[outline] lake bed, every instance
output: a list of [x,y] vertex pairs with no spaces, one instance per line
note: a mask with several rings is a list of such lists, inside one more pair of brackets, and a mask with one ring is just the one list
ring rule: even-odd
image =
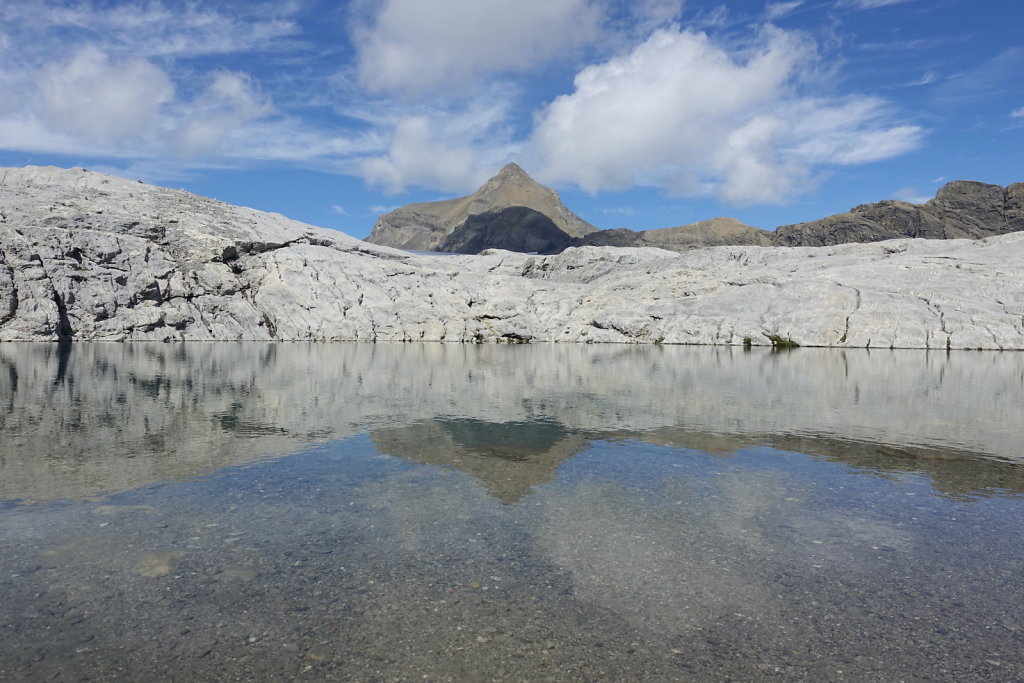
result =
[[1014,680],[1024,673],[1024,453],[1019,440],[1024,404],[1024,354],[632,346],[209,343],[205,344],[5,344],[0,353],[0,679],[81,679],[565,680],[682,679]]

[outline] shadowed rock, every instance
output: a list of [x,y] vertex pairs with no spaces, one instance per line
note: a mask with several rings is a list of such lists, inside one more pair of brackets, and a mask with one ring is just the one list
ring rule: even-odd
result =
[[[446,240],[472,217],[494,213],[513,207],[524,207],[547,217],[556,228],[570,237],[581,237],[598,229],[577,216],[566,208],[556,192],[536,182],[518,165],[511,162],[473,194],[466,197],[436,202],[410,204],[380,216],[367,241],[376,244],[411,250],[434,251],[458,251],[450,247],[467,241],[465,237],[456,237],[454,242],[446,247]],[[513,221],[514,214],[502,214],[502,225],[507,229],[522,231]],[[550,226],[537,224],[530,214],[520,214],[532,227],[541,227],[543,232],[550,233]],[[492,232],[498,241],[474,248],[478,251],[487,248],[503,248],[498,243],[503,238]],[[478,218],[468,229],[479,234],[481,223]],[[483,244],[480,238],[474,244]]]
[[600,231],[586,235],[576,244],[590,246],[651,247],[680,252],[711,246],[737,245],[768,246],[772,244],[772,233],[745,224],[733,218],[718,217],[684,226],[643,231],[634,231],[624,228]]
[[475,254],[488,249],[501,249],[518,252],[546,254],[559,253],[572,244],[574,240],[545,215],[528,207],[518,206],[471,216],[448,236],[437,251],[471,254]]
[[779,226],[773,236],[773,243],[782,246],[823,246],[854,242],[872,242],[904,237],[934,239],[977,239],[1024,230],[1024,182],[1005,187],[970,181],[953,181],[942,187],[933,199],[921,205],[892,200],[858,206],[848,212],[801,224]]

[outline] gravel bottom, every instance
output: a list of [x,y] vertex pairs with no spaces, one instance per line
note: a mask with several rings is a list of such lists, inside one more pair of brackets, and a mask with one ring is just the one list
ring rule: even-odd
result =
[[[560,465],[553,481],[515,482],[516,500],[495,498],[484,461],[466,469],[419,464],[380,453],[368,435],[321,446],[277,461],[230,469],[202,479],[158,485],[90,501],[48,503],[0,502],[0,676],[1,680],[434,680],[443,681],[586,680],[1019,680],[1024,678],[1024,497],[998,492],[965,500],[937,494],[922,477],[872,473],[805,455],[755,448],[725,459],[696,451],[629,441],[594,443]],[[513,477],[507,466],[495,461],[494,476]]]

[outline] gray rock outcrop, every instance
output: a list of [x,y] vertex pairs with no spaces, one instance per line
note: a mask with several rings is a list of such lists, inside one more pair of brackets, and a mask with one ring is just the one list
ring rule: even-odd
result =
[[437,250],[443,252],[475,254],[490,248],[501,248],[510,251],[545,254],[559,253],[574,243],[574,239],[562,231],[547,215],[523,206],[516,206],[494,211],[471,215],[447,237]]
[[642,231],[625,228],[599,230],[567,210],[554,191],[535,182],[518,166],[511,163],[473,195],[461,199],[409,205],[380,216],[368,242],[403,249],[474,254],[491,248],[546,254],[557,253],[571,246],[653,247],[678,252],[713,246],[825,246],[848,243],[864,243],[903,238],[949,239],[977,239],[1024,230],[1024,182],[1004,187],[971,181],[952,181],[941,188],[933,199],[921,205],[892,200],[860,205],[848,212],[805,223],[781,226],[772,231],[759,229],[732,218],[718,217],[684,226]]
[[733,218],[717,217],[711,219],[683,226],[642,231],[635,231],[624,228],[600,231],[591,233],[576,241],[575,246],[653,247],[680,252],[711,246],[742,245],[761,246],[771,246],[773,233],[745,224]]
[[788,341],[815,346],[1024,349],[1024,232],[976,240],[904,240],[813,248],[719,247],[679,253],[649,248],[578,247],[547,257],[495,250],[478,256],[415,255],[362,242],[337,232],[305,225],[280,216],[83,170],[30,167],[0,170],[0,340],[277,340],[599,342],[764,345]]
[[872,242],[905,237],[935,239],[977,239],[1024,230],[1024,182],[1005,187],[970,181],[953,181],[943,186],[932,200],[920,205],[892,200],[858,206],[845,213],[806,223],[777,227],[771,243],[783,246],[823,246],[854,242]]
[[[476,192],[466,197],[436,202],[410,204],[380,216],[367,242],[403,249],[427,251],[455,251],[455,247],[460,245],[465,249],[464,240],[450,241],[451,235],[460,229],[479,230],[480,223],[471,219],[484,213],[502,217],[504,228],[521,235],[530,227],[536,227],[535,223],[518,228],[511,221],[513,215],[501,211],[513,207],[524,207],[547,217],[561,233],[570,237],[581,237],[598,229],[577,216],[565,207],[556,192],[536,182],[517,164],[510,163]],[[493,232],[484,248],[511,248],[503,239],[503,232]],[[564,236],[556,236],[557,242],[565,242]],[[546,247],[536,251],[553,251]],[[543,241],[538,235],[532,241]],[[467,229],[467,220],[472,224]]]

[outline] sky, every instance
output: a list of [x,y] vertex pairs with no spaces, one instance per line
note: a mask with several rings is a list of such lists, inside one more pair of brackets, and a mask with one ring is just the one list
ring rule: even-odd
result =
[[708,0],[389,0],[240,2],[153,0],[148,2],[0,0],[0,166],[79,166],[201,194],[365,237],[379,214],[405,204],[467,195],[511,160],[560,193],[566,206],[599,228],[654,229],[728,215],[763,228],[815,219],[885,198],[924,202],[945,182],[962,178],[1005,185],[1024,179],[1024,0],[803,0],[723,2]]

